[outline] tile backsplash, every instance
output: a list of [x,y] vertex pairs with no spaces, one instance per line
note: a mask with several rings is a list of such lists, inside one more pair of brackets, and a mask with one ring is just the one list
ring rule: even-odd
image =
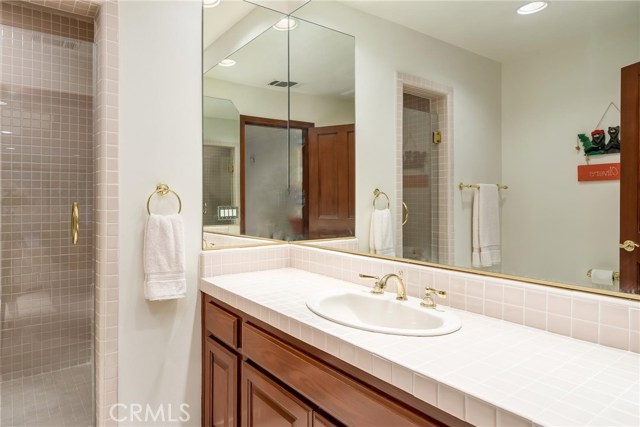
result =
[[290,255],[291,245],[285,244],[279,245],[269,245],[256,247],[220,249],[213,251],[202,251],[200,257],[200,277],[209,277],[221,275],[284,268],[290,266]]
[[359,273],[380,276],[387,273],[402,271],[409,295],[415,297],[422,297],[426,285],[448,292],[446,299],[437,298],[437,303],[507,321],[607,346],[640,353],[640,302],[566,289],[548,287],[519,281],[500,279],[393,261],[291,244],[202,252],[201,257],[201,277],[291,267],[367,286],[372,284],[357,277]]

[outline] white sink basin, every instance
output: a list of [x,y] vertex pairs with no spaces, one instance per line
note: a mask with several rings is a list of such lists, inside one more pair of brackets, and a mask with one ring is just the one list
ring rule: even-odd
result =
[[386,293],[382,295],[372,294],[368,290],[356,291],[335,291],[312,296],[306,302],[307,307],[316,314],[327,319],[343,325],[369,331],[398,335],[417,336],[433,336],[442,335],[454,332],[461,328],[461,320],[452,313],[436,309],[425,308],[420,306],[420,300],[411,297],[406,301],[399,301],[395,299],[395,293]]

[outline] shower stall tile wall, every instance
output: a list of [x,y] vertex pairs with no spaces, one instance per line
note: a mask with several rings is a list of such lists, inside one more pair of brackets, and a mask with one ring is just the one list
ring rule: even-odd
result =
[[[51,4],[51,1],[43,0],[29,0],[33,5],[22,5],[17,2],[13,3],[5,2],[0,2],[0,23],[11,26],[46,34],[66,37],[89,42],[93,42],[94,34],[94,29],[92,19],[83,20],[70,16],[63,12],[56,13],[49,9],[35,5],[38,4],[43,6],[47,3]],[[74,1],[60,1],[55,3],[62,10],[73,13],[73,9],[68,7],[74,5]],[[85,16],[93,16],[95,12],[90,15],[88,10]],[[79,4],[77,9],[83,9]],[[75,3],[80,3],[80,1],[76,0]]]

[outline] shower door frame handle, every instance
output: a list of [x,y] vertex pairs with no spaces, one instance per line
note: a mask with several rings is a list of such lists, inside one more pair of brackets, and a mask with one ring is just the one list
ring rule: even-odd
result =
[[77,244],[79,236],[80,223],[79,216],[79,204],[73,201],[71,211],[71,236],[72,244],[75,245]]
[[405,202],[402,202],[403,210],[404,215],[403,216],[402,226],[403,226],[408,222],[409,218],[409,211],[408,207]]

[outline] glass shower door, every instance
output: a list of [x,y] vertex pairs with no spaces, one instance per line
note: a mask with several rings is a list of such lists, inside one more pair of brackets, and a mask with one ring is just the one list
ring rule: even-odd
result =
[[[89,426],[94,424],[93,349],[94,280],[93,159],[93,42],[21,28],[22,16],[35,16],[28,6],[2,4],[2,11],[15,19],[2,19],[0,47],[2,62],[0,69],[0,232],[1,258],[0,307],[0,426]],[[72,241],[72,204],[78,204],[79,233],[76,245]]]
[[303,216],[302,212],[303,162],[302,149],[303,133],[301,129],[251,124],[246,124],[245,129],[245,156],[244,163],[245,197],[244,213],[245,217],[245,234],[254,236],[286,240],[299,240],[303,232],[302,225]]
[[438,145],[433,142],[433,135],[438,129],[438,118],[437,114],[430,112],[430,99],[404,94],[403,117],[403,201],[405,205],[403,215],[406,221],[402,229],[402,235],[403,257],[428,262],[438,262],[438,240],[437,236],[438,224],[438,174],[439,166]]

